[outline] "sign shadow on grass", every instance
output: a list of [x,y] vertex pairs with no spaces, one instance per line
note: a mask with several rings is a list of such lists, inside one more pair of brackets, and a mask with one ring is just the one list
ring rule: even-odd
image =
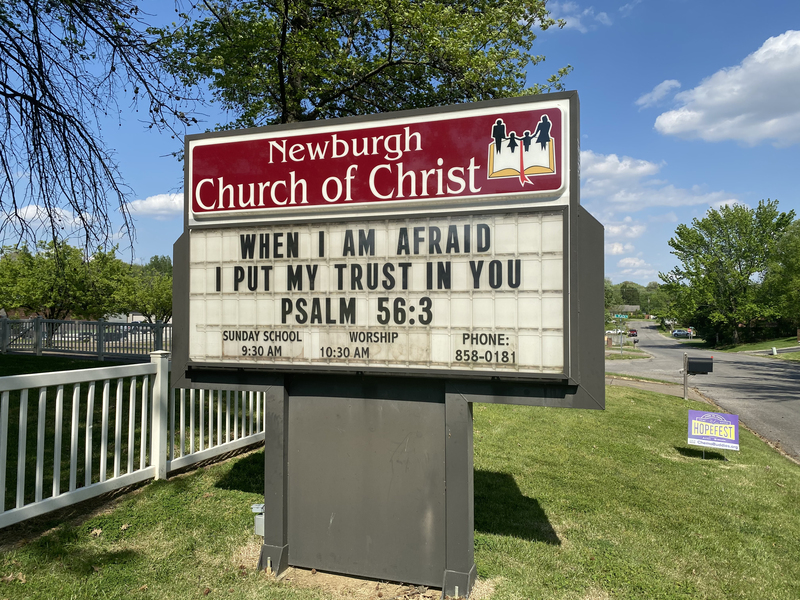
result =
[[697,449],[678,446],[674,446],[675,450],[682,456],[688,458],[696,458],[710,460],[715,460],[728,461],[727,457],[721,453],[709,450]]
[[[506,473],[476,470],[474,474],[474,515],[476,531],[511,536],[531,541],[538,541],[559,546],[561,542],[537,500],[523,495],[512,476]],[[218,489],[235,490],[250,493],[264,494],[264,454],[261,450],[244,457],[236,462],[215,484]]]
[[134,562],[141,556],[139,552],[131,549],[107,549],[93,547],[81,542],[89,535],[85,528],[63,525],[35,540],[29,546],[29,553],[44,561],[55,563],[65,571],[79,575],[88,576],[101,572],[106,567],[113,567]]
[[235,461],[230,470],[215,483],[216,488],[228,490],[235,490],[250,493],[264,494],[264,451],[262,450],[245,456]]
[[474,470],[474,519],[476,531],[509,536],[530,541],[537,541],[560,546],[561,541],[537,500],[523,495],[512,475],[498,472]]

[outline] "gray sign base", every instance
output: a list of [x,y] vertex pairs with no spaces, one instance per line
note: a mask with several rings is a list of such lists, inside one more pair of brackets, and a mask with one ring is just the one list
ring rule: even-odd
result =
[[271,569],[276,576],[281,574],[289,567],[288,560],[288,545],[280,547],[263,544],[258,565],[259,570]]
[[443,591],[443,596],[446,595],[458,598],[468,598],[468,595],[471,591],[477,576],[476,568],[473,564],[472,568],[468,573],[464,573],[447,570],[444,575],[444,582],[442,587]]
[[266,412],[264,543],[259,562],[261,570],[270,565],[277,576],[290,565],[355,576],[443,588],[443,595],[467,598],[475,581],[474,547],[472,407],[460,393],[446,393],[444,386],[418,380],[374,377],[310,376],[288,380],[283,387],[270,387]]

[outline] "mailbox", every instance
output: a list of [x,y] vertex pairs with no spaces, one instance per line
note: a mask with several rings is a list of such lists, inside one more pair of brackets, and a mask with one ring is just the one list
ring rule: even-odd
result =
[[686,369],[688,374],[692,375],[701,374],[707,374],[713,372],[713,357],[708,358],[692,357],[688,357]]

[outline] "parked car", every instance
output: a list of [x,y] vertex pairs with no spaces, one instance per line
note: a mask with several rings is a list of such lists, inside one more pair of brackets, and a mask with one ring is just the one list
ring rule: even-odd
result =
[[678,338],[689,338],[691,337],[691,333],[687,330],[679,329],[680,330],[675,330],[672,332],[672,336]]
[[128,338],[128,331],[122,331],[118,329],[106,329],[104,332],[104,341],[119,341]]
[[610,330],[606,330],[605,333],[607,335],[617,335],[623,333],[623,330],[619,329],[614,329]]
[[628,332],[628,337],[638,337],[638,331],[635,329],[630,329]]

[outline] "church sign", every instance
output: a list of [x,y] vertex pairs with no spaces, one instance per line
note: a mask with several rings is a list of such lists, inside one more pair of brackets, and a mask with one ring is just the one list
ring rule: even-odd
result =
[[576,309],[570,295],[570,231],[578,210],[576,128],[570,114],[577,111],[577,98],[564,94],[537,99],[477,105],[194,136],[187,138],[188,322],[188,365],[236,365],[253,368],[432,373],[547,378],[570,377],[570,312]]
[[463,105],[186,137],[184,233],[174,246],[174,322],[172,386],[262,393],[265,429],[265,507],[259,568],[281,573],[293,566],[442,588],[443,596],[468,596],[477,574],[474,559],[473,402],[588,409],[604,409],[603,310],[603,230],[579,202],[579,112],[577,92],[567,92]]

